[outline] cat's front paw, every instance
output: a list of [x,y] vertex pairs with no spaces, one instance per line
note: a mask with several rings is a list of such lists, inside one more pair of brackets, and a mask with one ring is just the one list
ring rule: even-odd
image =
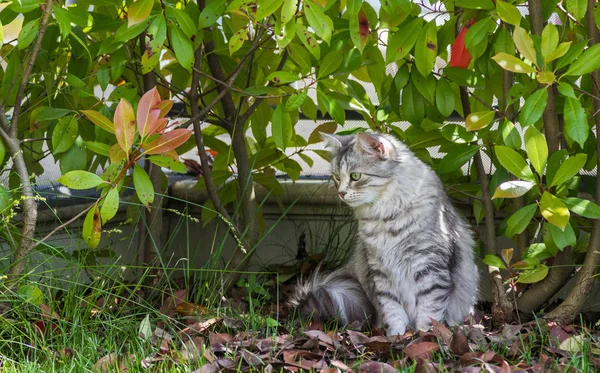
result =
[[386,328],[386,333],[388,337],[395,336],[400,336],[404,335],[406,331],[406,327],[401,325],[397,325],[395,326],[390,326]]

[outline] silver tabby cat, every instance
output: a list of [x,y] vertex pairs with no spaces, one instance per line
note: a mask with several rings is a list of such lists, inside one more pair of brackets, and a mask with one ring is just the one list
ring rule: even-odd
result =
[[478,298],[479,273],[474,260],[473,249],[474,243],[468,226],[450,202],[436,173],[412,153],[405,145],[389,135],[374,133],[361,133],[347,136],[323,135],[332,154],[332,173],[340,198],[352,208],[359,227],[357,245],[349,263],[330,274],[315,273],[307,282],[298,285],[290,301],[291,306],[299,309],[302,315],[322,319],[338,317],[342,323],[368,319],[387,330],[388,335],[404,334],[407,327],[422,330],[430,329],[432,319],[447,322],[451,325],[461,323],[472,310]]

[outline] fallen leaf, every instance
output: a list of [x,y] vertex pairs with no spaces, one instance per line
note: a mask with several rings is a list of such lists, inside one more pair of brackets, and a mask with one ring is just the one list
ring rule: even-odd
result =
[[358,368],[358,372],[361,373],[395,373],[396,369],[391,366],[391,365],[384,363],[374,361],[370,361],[363,364]]
[[583,335],[576,335],[578,336],[573,336],[568,338],[561,343],[559,347],[559,349],[560,349],[573,353],[581,352],[583,347],[585,343],[586,337]]
[[354,373],[354,372],[352,369],[342,362],[338,360],[331,360],[330,363],[330,365],[343,371],[343,372],[347,372]]
[[118,356],[116,352],[113,352],[101,358],[95,363],[94,367],[94,371],[99,371],[103,373],[105,373],[112,372],[117,365],[118,365]]
[[417,343],[412,343],[403,350],[404,354],[411,358],[421,357],[419,358],[430,358],[433,352],[437,351],[441,348],[437,342],[419,342]]
[[460,356],[468,352],[469,352],[469,347],[468,343],[467,338],[463,331],[460,327],[457,327],[454,333],[450,342],[450,348],[452,352],[456,355]]
[[165,299],[159,311],[160,312],[167,316],[173,316],[175,313],[175,308],[180,304],[186,302],[188,295],[188,289],[182,289],[176,291]]
[[448,343],[452,337],[452,332],[443,324],[433,319],[431,319],[432,323],[432,332],[439,338],[442,343],[447,344],[449,344]]

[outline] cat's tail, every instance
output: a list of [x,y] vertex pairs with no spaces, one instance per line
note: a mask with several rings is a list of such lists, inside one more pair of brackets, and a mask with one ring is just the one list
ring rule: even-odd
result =
[[375,310],[357,279],[342,268],[328,274],[323,274],[318,268],[307,281],[298,283],[293,294],[288,301],[288,305],[299,312],[301,317],[321,321],[337,318],[343,325],[356,321],[374,320]]

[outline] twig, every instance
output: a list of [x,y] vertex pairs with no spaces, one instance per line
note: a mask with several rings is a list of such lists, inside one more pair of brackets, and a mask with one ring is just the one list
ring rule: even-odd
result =
[[74,217],[63,223],[54,229],[43,238],[39,241],[38,240],[37,244],[40,244],[44,242],[59,231],[75,221],[79,218],[84,215],[96,205],[96,203],[94,203],[76,215]]
[[35,62],[39,51],[41,47],[41,43],[47,28],[50,14],[52,10],[52,0],[46,0],[38,34],[32,49],[31,55],[21,79],[20,85],[16,96],[14,109],[11,122],[10,133],[11,137],[16,138],[17,136],[18,122],[22,107],[21,102]]

